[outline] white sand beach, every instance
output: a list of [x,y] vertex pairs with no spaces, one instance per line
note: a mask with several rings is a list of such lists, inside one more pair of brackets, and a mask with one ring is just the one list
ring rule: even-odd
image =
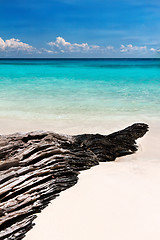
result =
[[[139,151],[133,155],[120,158],[113,162],[103,163],[89,170],[81,172],[78,183],[73,187],[61,193],[59,197],[54,200],[40,213],[35,221],[35,225],[33,229],[28,232],[24,240],[48,240],[52,239],[57,240],[107,240],[105,239],[114,240],[156,240],[160,239],[160,182],[160,153],[159,149],[160,143],[159,137],[160,133],[158,122],[147,122],[150,126],[150,130],[143,138],[138,140],[139,147]],[[75,134],[85,132],[99,132],[106,134],[118,130],[131,124],[126,122],[121,123],[111,122],[105,125],[96,125],[97,123],[89,125],[84,125],[81,129],[79,124],[71,126],[60,123],[56,125],[49,123],[38,123],[18,121],[13,124],[12,120],[1,120],[0,128],[1,134],[9,133],[19,131],[29,131],[38,129],[49,130],[71,134]]]

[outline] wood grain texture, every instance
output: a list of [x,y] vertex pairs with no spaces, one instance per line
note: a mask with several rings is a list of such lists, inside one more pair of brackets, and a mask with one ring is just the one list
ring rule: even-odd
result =
[[91,134],[86,134],[74,136],[61,135],[51,132],[40,132],[38,131],[25,134],[15,134],[3,136],[2,134],[0,137],[0,231],[0,239],[15,239],[13,240],[21,239],[25,236],[26,232],[30,230],[33,226],[33,221],[36,217],[36,213],[39,212],[48,205],[50,201],[58,196],[60,192],[72,186],[77,183],[79,171],[88,169],[96,165],[100,162],[113,161],[118,157],[134,153],[137,149],[135,140],[143,136],[148,130],[148,125],[141,123],[136,123],[129,127],[109,135]]

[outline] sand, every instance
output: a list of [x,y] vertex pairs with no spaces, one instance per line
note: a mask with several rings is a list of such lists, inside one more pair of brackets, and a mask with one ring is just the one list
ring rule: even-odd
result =
[[[28,232],[24,240],[48,240],[52,239],[57,240],[107,240],[159,240],[160,238],[160,155],[159,147],[160,145],[160,131],[158,121],[147,122],[150,126],[150,132],[138,141],[139,146],[139,150],[136,154],[118,159],[114,162],[107,163],[103,163],[89,170],[81,172],[78,183],[73,187],[61,193],[59,197],[54,200],[40,213],[35,221],[36,226]],[[87,125],[80,128],[78,124],[72,128],[68,125],[64,126],[52,125],[54,123],[31,124],[20,121],[13,124],[13,120],[9,122],[2,119],[0,122],[0,130],[2,134],[18,131],[28,131],[40,128],[46,130],[55,130],[56,127],[58,132],[74,134],[85,131],[92,132],[111,132],[114,130],[118,130],[130,124],[120,123],[115,128],[114,121],[112,126],[108,124],[109,128],[105,131],[105,126],[99,125],[96,129],[96,124],[89,128]]]

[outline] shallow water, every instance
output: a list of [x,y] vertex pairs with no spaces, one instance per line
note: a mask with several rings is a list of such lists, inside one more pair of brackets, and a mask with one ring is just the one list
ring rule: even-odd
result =
[[107,118],[116,118],[120,117],[121,119],[130,118],[136,116],[152,118],[159,118],[160,112],[160,60],[156,59],[97,59],[76,59],[34,60],[4,60],[0,60],[0,118],[28,119],[47,120],[73,120],[80,119],[85,120]]
[[0,60],[0,133],[4,134],[17,131],[28,131],[37,129],[50,130],[71,134],[98,132],[105,134],[119,129],[137,121],[142,121],[150,124],[150,131],[143,138],[138,141],[139,150],[136,154],[121,158],[114,162],[104,164],[83,172],[77,185],[61,194],[62,196],[53,201],[51,205],[42,212],[36,221],[36,227],[28,233],[26,239],[50,239],[54,236],[55,240],[85,239],[108,239],[112,240],[123,239],[138,239],[147,240],[160,238],[159,224],[160,220],[160,209],[159,205],[160,197],[159,187],[160,182],[159,171],[159,160],[160,110],[160,60],[145,59],[97,60],[75,60]]

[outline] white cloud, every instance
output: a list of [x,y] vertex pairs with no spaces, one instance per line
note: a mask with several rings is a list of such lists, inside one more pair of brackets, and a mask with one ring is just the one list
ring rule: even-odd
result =
[[107,51],[112,50],[115,48],[112,46],[103,47],[96,45],[90,45],[87,43],[72,43],[65,41],[65,39],[61,37],[57,37],[55,42],[48,42],[49,46],[51,46],[54,51],[58,53],[59,52],[63,53],[68,52],[80,52],[84,53],[89,52],[96,52],[98,51],[102,53],[103,52],[105,53]]
[[34,48],[28,44],[22,42],[18,39],[13,38],[8,40],[6,40],[4,41],[1,37],[0,40],[0,51],[24,51],[31,52],[36,49]]
[[122,55],[124,53],[136,54],[134,53],[148,53],[152,54],[156,53],[160,53],[160,49],[155,48],[153,47],[147,48],[147,46],[136,46],[131,44],[125,45],[121,45],[121,47],[116,49],[112,46],[111,45],[107,46],[91,45],[87,43],[73,43],[67,42],[64,38],[60,37],[57,37],[55,41],[49,42],[50,49],[42,48],[39,49],[35,48],[28,44],[23,42],[18,39],[13,38],[5,40],[3,40],[0,36],[0,53],[9,53],[24,52],[30,54],[47,54],[49,55],[62,53],[60,54],[67,53],[87,53],[91,55],[92,57],[92,54],[98,56],[102,55],[104,56],[108,56],[106,55],[112,53],[119,54],[121,51]]
[[83,43],[81,44],[75,43],[71,44],[70,42],[65,41],[65,39],[61,37],[57,37],[55,42],[49,42],[48,44],[54,49],[58,51],[58,50],[63,53],[64,52],[82,52],[80,51],[84,52],[83,51],[85,52],[89,50],[89,47],[87,43]]
[[154,48],[150,48],[150,51],[154,52],[158,51]]
[[3,39],[1,37],[0,40],[0,51],[6,50],[5,49],[5,43]]
[[92,47],[91,45],[92,49],[100,49],[100,46],[96,45],[92,45]]
[[143,52],[147,51],[147,46],[134,46],[131,44],[127,44],[129,45],[124,46],[126,45],[121,45],[120,50],[120,52],[128,52],[132,53],[133,52],[140,52],[138,51]]
[[150,51],[154,52],[157,53],[155,52],[160,53],[160,49],[150,48]]

